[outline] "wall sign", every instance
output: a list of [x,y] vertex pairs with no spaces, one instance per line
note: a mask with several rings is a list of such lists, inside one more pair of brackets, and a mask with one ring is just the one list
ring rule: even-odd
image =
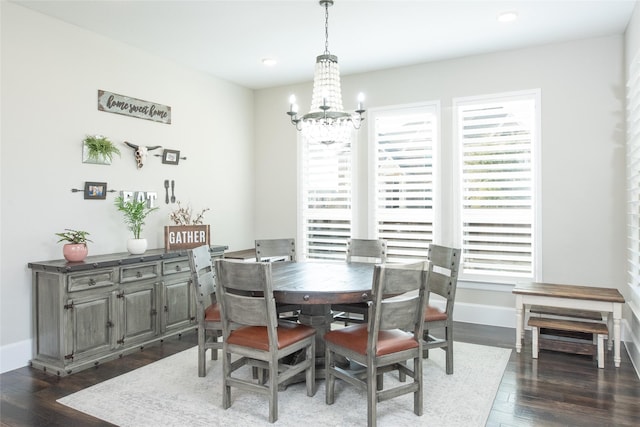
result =
[[171,107],[164,105],[138,99],[101,90],[98,90],[98,110],[112,113],[125,115],[138,118],[150,120],[162,123],[171,124]]
[[164,231],[165,251],[192,249],[204,245],[210,245],[210,225],[204,225],[165,226]]

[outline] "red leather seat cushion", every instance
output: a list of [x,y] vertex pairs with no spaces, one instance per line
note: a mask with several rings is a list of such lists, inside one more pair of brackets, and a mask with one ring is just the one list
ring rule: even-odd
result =
[[426,310],[425,313],[425,321],[429,322],[430,321],[435,321],[446,320],[448,317],[446,313],[438,308],[429,305]]
[[219,304],[215,303],[206,308],[205,311],[205,320],[208,321],[220,322],[221,320],[221,316]]
[[[367,324],[359,324],[327,332],[324,337],[325,341],[350,349],[365,356],[368,337]],[[376,356],[389,354],[404,350],[418,347],[418,343],[414,339],[412,334],[397,329],[392,330],[379,331]]]
[[[269,351],[269,344],[267,328],[260,326],[245,326],[237,329],[231,332],[227,340],[228,344],[238,345],[265,351]],[[279,321],[277,329],[277,335],[278,349],[284,348],[292,344],[315,334],[315,329],[308,326],[286,321]]]

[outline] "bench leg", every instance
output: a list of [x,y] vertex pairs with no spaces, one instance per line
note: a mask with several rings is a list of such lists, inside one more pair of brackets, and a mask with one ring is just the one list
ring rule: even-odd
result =
[[604,335],[602,334],[597,334],[597,344],[598,360],[597,358],[598,364],[598,368],[603,370],[604,366]]
[[538,334],[539,328],[537,327],[532,327],[534,326],[531,327],[532,333],[532,358],[537,360],[538,356]]

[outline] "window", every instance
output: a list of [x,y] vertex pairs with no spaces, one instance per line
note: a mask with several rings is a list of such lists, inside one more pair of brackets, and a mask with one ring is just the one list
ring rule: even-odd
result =
[[637,293],[640,286],[640,62],[637,58],[630,66],[629,78],[627,86],[627,180],[627,213],[628,267],[628,283]]
[[[462,248],[460,278],[468,281],[513,283],[514,279],[536,280],[539,268],[537,252],[537,196],[540,94],[538,90],[524,92],[456,99],[451,104],[451,122],[446,123],[444,139],[439,135],[442,127],[440,103],[436,101],[413,105],[369,110],[367,143],[359,154],[350,145],[339,147],[303,143],[300,158],[301,186],[299,254],[308,258],[344,260],[346,241],[349,237],[380,238],[388,240],[388,262],[407,262],[426,257],[431,242]],[[356,166],[366,166],[366,173],[356,174]]]
[[301,256],[312,259],[345,259],[346,240],[351,237],[352,223],[352,156],[350,144],[338,145],[326,145],[308,142],[301,138],[302,145],[300,163],[301,182],[300,195],[300,222],[301,226],[298,251]]
[[434,153],[438,138],[438,104],[427,105],[373,112],[371,116],[373,127],[370,174],[374,176],[370,181],[373,185],[370,198],[372,217],[370,221],[373,227],[373,237],[387,239],[387,257],[389,262],[400,262],[412,259],[426,258],[429,244],[433,241],[434,225]]
[[458,234],[456,241],[460,242],[463,251],[460,270],[462,279],[483,281],[519,278],[534,279],[536,264],[535,224],[536,158],[539,123],[539,91],[509,95],[460,99],[454,100],[454,107],[458,171],[457,224],[454,228]]

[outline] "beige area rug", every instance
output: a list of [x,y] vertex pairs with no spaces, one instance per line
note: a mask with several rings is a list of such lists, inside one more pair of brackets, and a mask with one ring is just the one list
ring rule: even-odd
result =
[[[197,377],[197,356],[195,347],[62,398],[58,402],[119,426],[143,427],[172,426],[245,426],[268,425],[268,402],[265,396],[232,389],[232,407],[226,410],[222,409],[221,362],[208,361],[206,378]],[[424,360],[424,416],[418,417],[413,412],[413,394],[405,395],[378,404],[378,425],[382,427],[415,426],[484,426],[490,411],[505,368],[512,350],[456,342],[454,349],[454,375],[445,375],[444,350],[430,350],[430,358]],[[365,393],[337,379],[335,404],[326,406],[324,380],[316,382],[317,390],[314,397],[307,397],[304,383],[291,385],[285,390],[279,392],[279,418],[275,425],[282,427],[345,426],[366,426],[367,411]],[[384,382],[391,384],[395,379],[395,374],[387,374]]]

